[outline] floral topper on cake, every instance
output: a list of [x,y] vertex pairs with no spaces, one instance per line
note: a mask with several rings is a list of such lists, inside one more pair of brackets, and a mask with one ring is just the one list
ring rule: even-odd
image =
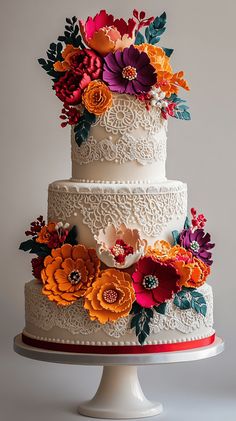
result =
[[102,324],[119,321],[118,320],[131,314],[130,328],[134,330],[140,344],[144,344],[150,332],[149,324],[155,312],[164,315],[168,310],[168,303],[172,300],[174,305],[181,310],[191,309],[203,317],[207,315],[207,305],[204,296],[198,289],[205,283],[210,272],[210,267],[212,263],[210,250],[215,246],[210,241],[210,234],[204,231],[206,220],[203,214],[197,215],[196,209],[191,208],[192,222],[187,218],[182,232],[173,231],[174,244],[159,239],[152,245],[147,245],[146,241],[140,238],[139,230],[130,228],[123,224],[117,227],[110,223],[104,230],[100,230],[95,238],[98,248],[89,248],[82,244],[77,244],[77,235],[76,228],[64,223],[51,221],[46,224],[42,216],[32,223],[25,235],[33,237],[20,245],[20,249],[38,255],[32,261],[33,274],[35,278],[42,282],[42,294],[56,305],[65,306],[71,305],[78,300],[83,300],[83,305],[87,312],[90,319]]
[[190,114],[184,100],[178,97],[179,88],[190,90],[183,71],[174,72],[170,63],[170,58],[174,49],[156,47],[166,29],[166,12],[162,13],[160,16],[147,18],[144,11],[139,12],[135,9],[132,17],[127,22],[123,19],[117,19],[103,9],[94,17],[88,17],[86,21],[74,17],[66,19],[64,35],[58,37],[57,43],[51,43],[47,52],[47,59],[40,58],[38,62],[52,79],[54,92],[63,104],[61,116],[62,121],[61,126],[64,127],[68,124],[74,126],[75,140],[79,146],[87,139],[90,128],[97,118],[112,106],[112,93],[122,93],[131,95],[144,102],[147,109],[155,108],[157,113],[165,119],[169,116],[179,119],[190,120]]

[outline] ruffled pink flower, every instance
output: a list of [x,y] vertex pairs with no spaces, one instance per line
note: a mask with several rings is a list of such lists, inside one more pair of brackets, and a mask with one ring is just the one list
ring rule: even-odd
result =
[[150,256],[141,258],[137,264],[136,269],[132,276],[134,289],[136,294],[136,300],[139,305],[145,308],[150,308],[156,305],[158,305],[172,298],[174,294],[178,292],[180,288],[177,284],[179,277],[175,268],[169,263],[155,260]]
[[134,19],[132,18],[128,20],[127,24],[124,19],[114,19],[114,15],[108,15],[105,10],[102,10],[93,18],[89,16],[86,22],[82,20],[79,21],[80,29],[84,42],[91,48],[98,52],[104,56],[110,52],[113,52],[117,50],[122,50],[127,47],[134,43],[135,35],[135,29],[136,23]]

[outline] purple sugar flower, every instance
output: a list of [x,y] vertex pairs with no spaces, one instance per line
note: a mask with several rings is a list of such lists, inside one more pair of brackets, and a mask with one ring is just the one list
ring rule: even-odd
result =
[[213,261],[211,260],[212,254],[209,250],[213,248],[216,244],[210,243],[211,237],[209,233],[205,233],[203,229],[198,229],[194,231],[190,229],[184,229],[180,235],[180,245],[186,249],[192,252],[197,258],[201,259],[204,263],[208,265],[212,265]]
[[149,92],[151,88],[157,81],[157,76],[154,67],[150,64],[150,60],[148,56],[145,52],[141,52],[132,45],[128,48],[126,48],[122,51],[117,51],[114,53],[110,53],[104,58],[105,64],[104,63],[103,79],[109,86],[112,91],[121,93],[125,93],[133,95],[139,95],[140,93]]

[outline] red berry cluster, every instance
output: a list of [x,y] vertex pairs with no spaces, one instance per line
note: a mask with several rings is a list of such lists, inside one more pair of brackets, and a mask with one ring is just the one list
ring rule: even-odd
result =
[[31,222],[29,230],[25,231],[25,235],[28,236],[32,236],[34,237],[38,235],[38,234],[41,230],[44,225],[45,227],[45,220],[44,220],[42,215],[40,215],[37,219],[36,221]]
[[135,9],[134,8],[133,13],[134,18],[138,20],[138,24],[137,31],[138,31],[143,27],[148,26],[153,22],[154,18],[155,17],[146,18],[145,19],[146,15],[145,11],[137,12],[139,11]]
[[65,120],[61,123],[61,127],[63,127],[63,128],[67,126],[67,124],[72,125],[74,125],[78,123],[80,117],[80,113],[78,109],[74,107],[64,104],[61,112],[63,113],[60,115],[60,119]]
[[207,220],[203,214],[201,214],[197,215],[197,212],[195,208],[191,208],[192,221],[192,225],[193,229],[203,229],[207,221]]

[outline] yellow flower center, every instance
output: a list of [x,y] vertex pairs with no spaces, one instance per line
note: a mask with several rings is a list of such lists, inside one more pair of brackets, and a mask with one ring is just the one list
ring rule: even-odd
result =
[[136,79],[137,77],[137,73],[136,68],[135,68],[131,66],[127,66],[123,68],[122,73],[122,77],[131,81],[132,80]]
[[103,292],[103,297],[104,301],[110,304],[112,304],[116,302],[118,297],[118,295],[117,291],[112,289],[109,289]]
[[72,285],[74,285],[78,284],[81,280],[81,275],[79,271],[75,270],[73,271],[68,275],[68,279]]

